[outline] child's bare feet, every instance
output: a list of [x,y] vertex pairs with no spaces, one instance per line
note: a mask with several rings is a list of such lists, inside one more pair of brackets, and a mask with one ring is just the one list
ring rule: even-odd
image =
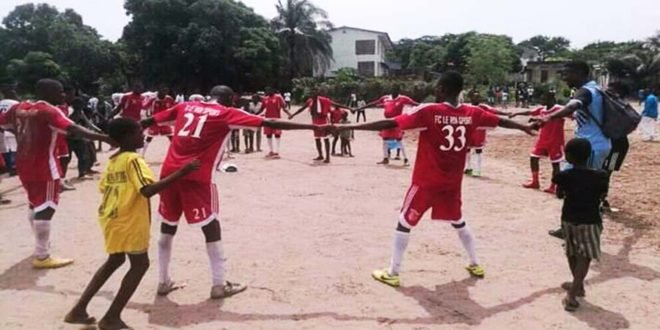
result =
[[73,324],[77,324],[90,325],[96,323],[96,319],[94,317],[90,317],[86,311],[78,311],[74,309],[75,310],[72,310],[65,316],[64,321],[67,323]]
[[116,330],[127,329],[131,329],[127,324],[120,319],[112,320],[101,319],[98,323],[97,325],[100,330]]

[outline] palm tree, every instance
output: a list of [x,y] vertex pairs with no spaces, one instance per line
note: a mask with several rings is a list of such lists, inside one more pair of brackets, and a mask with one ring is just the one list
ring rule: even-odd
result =
[[631,79],[642,85],[650,86],[658,84],[660,80],[660,41],[660,32],[654,36],[641,43],[634,49],[629,50],[627,54],[622,56],[609,59],[607,63],[607,68],[613,76],[620,78],[626,78]]
[[327,32],[333,25],[327,20],[327,13],[307,0],[287,0],[283,5],[282,0],[278,0],[276,7],[278,14],[271,22],[283,45],[286,50],[289,64],[288,71],[290,81],[305,69],[317,69],[324,71],[329,67],[332,57],[331,38]]

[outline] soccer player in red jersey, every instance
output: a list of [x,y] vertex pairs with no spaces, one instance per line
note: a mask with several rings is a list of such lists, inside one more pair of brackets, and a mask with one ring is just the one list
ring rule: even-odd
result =
[[[66,179],[67,171],[71,158],[67,139],[66,135],[58,134],[56,142],[55,150],[56,156],[59,162],[62,169],[62,179],[60,183],[60,189],[63,191],[70,191],[75,189]],[[64,103],[56,106],[62,113],[64,116],[68,117],[70,113],[68,101],[67,103],[66,99]]]
[[[257,115],[260,115],[265,109],[265,118],[272,119],[281,119],[281,112],[284,111],[289,117],[291,114],[287,109],[287,105],[284,99],[280,94],[276,94],[272,88],[268,87],[266,89],[266,95],[262,100],[262,106]],[[269,152],[266,157],[269,158],[279,158],[280,138],[283,131],[269,128],[264,128],[264,134],[267,139],[267,143],[269,148]],[[275,138],[275,145],[273,145],[273,135]]]
[[169,276],[169,264],[171,257],[172,242],[177,229],[179,219],[183,213],[188,223],[201,228],[206,240],[206,248],[211,267],[212,283],[211,298],[216,299],[227,297],[243,291],[247,287],[236,283],[226,282],[224,278],[224,254],[221,242],[221,230],[219,220],[219,205],[214,175],[215,170],[222,159],[223,151],[232,129],[265,127],[276,130],[301,129],[316,129],[318,126],[285,122],[272,119],[265,119],[232,107],[233,90],[225,86],[216,86],[210,92],[211,102],[185,102],[142,121],[143,127],[175,121],[174,136],[161,171],[161,178],[166,177],[186,163],[196,159],[200,160],[201,166],[198,171],[177,182],[161,192],[159,211],[161,222],[161,235],[158,243],[159,255],[159,276],[158,295],[165,295],[178,288]]
[[[331,110],[330,115],[330,123],[333,124],[340,124],[344,117],[348,112],[339,107],[335,107]],[[336,154],[336,145],[340,138],[339,134],[336,132],[333,133],[332,150],[331,155],[335,156]],[[342,150],[341,154],[343,155],[344,154],[343,149]]]
[[141,121],[141,112],[145,107],[145,97],[141,94],[144,92],[144,88],[143,84],[139,82],[135,82],[132,86],[131,92],[127,93],[122,96],[120,101],[113,111],[110,117],[111,118],[115,117],[118,113],[122,117],[129,118],[137,121]]
[[[400,95],[400,86],[394,86],[390,95],[385,95],[374,101],[366,105],[355,110],[356,111],[360,111],[367,108],[375,106],[384,106],[384,118],[394,118],[402,114],[405,106],[408,105],[416,106],[420,104],[411,98],[405,95]],[[383,160],[377,164],[389,165],[389,153],[390,149],[388,141],[395,140],[399,141],[399,146],[404,158],[404,166],[409,164],[408,158],[406,154],[404,145],[401,141],[403,137],[403,130],[397,127],[392,129],[382,130],[379,134],[383,141]]]
[[[305,103],[305,105],[293,114],[288,117],[292,119],[300,113],[309,108],[312,118],[312,123],[316,125],[327,125],[332,106],[352,110],[348,107],[337,103],[324,95],[324,91],[316,87],[311,90],[310,98]],[[318,129],[314,131],[314,135],[318,157],[313,160],[318,161],[324,161],[325,164],[330,162],[330,143],[327,130],[323,129]],[[323,143],[325,146],[326,156],[324,160],[321,139],[323,139]]]
[[408,244],[411,229],[416,226],[426,211],[432,209],[431,219],[445,221],[454,227],[469,257],[470,263],[466,268],[472,276],[483,277],[485,272],[476,257],[474,238],[462,215],[462,197],[461,190],[468,138],[478,127],[501,127],[519,129],[533,136],[533,125],[523,125],[507,119],[502,119],[475,106],[458,103],[458,96],[463,87],[463,77],[457,72],[446,72],[440,77],[436,91],[437,101],[441,103],[418,106],[413,112],[389,119],[363,124],[340,126],[339,129],[378,130],[397,128],[404,129],[423,129],[419,137],[417,156],[413,173],[412,184],[406,196],[400,213],[394,238],[392,259],[388,269],[374,271],[372,275],[376,280],[395,287],[400,285],[399,273],[403,256]]
[[[165,87],[161,87],[158,91],[156,97],[146,101],[145,107],[147,110],[147,115],[152,116],[173,107],[175,103],[174,99],[168,94],[169,90]],[[172,136],[172,127],[168,125],[156,125],[148,128],[142,154],[144,158],[149,145],[153,140],[153,137],[158,136],[166,136],[171,142]]]
[[[541,127],[538,139],[530,155],[530,164],[532,175],[532,179],[523,185],[524,188],[533,189],[540,189],[539,174],[540,169],[539,160],[542,157],[549,157],[552,164],[552,175],[553,177],[560,172],[560,164],[564,159],[564,130],[565,118],[556,118],[546,123]],[[544,117],[549,116],[562,109],[562,106],[557,104],[554,93],[548,92],[545,97],[543,106],[530,111],[519,112],[511,115],[512,118],[516,116],[523,116]],[[556,194],[556,184],[552,183],[544,192]]]
[[50,237],[51,221],[59,200],[59,189],[62,170],[55,154],[55,147],[58,134],[76,134],[85,138],[111,143],[110,138],[105,135],[97,134],[75,124],[70,120],[57,108],[52,104],[62,104],[64,100],[63,88],[61,83],[55,80],[43,79],[36,83],[36,94],[40,101],[35,103],[29,102],[22,102],[14,106],[0,116],[0,128],[14,131],[17,139],[17,155],[16,162],[19,178],[28,195],[30,212],[29,219],[36,241],[36,245],[33,262],[34,268],[57,268],[71,264],[74,260],[51,257],[50,252]]
[[[486,128],[477,128],[470,136],[468,140],[468,150],[465,168],[465,174],[467,174],[476,177],[480,177],[482,173],[482,162],[483,150],[486,144]],[[501,111],[484,103],[480,103],[478,94],[476,94],[475,99],[472,100],[472,105],[477,106],[485,111],[495,115],[510,116],[512,113]]]

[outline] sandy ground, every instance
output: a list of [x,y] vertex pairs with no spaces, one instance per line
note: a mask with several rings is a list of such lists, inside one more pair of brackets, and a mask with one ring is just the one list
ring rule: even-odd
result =
[[[189,285],[165,298],[156,298],[156,243],[158,226],[152,226],[152,266],[122,317],[136,329],[305,329],[328,328],[365,329],[507,329],[514,327],[534,329],[660,329],[660,261],[658,243],[647,232],[656,230],[619,216],[606,220],[602,262],[592,267],[583,308],[573,315],[564,311],[560,303],[563,293],[558,284],[570,278],[560,241],[548,236],[546,231],[559,223],[560,202],[547,194],[526,191],[518,186],[528,175],[526,156],[533,140],[516,134],[493,132],[483,179],[465,179],[464,212],[476,235],[478,252],[487,271],[486,279],[474,280],[462,269],[467,260],[452,227],[425,219],[414,231],[404,263],[403,287],[395,290],[370,279],[371,270],[387,266],[398,209],[409,183],[411,168],[376,166],[382,149],[376,133],[358,131],[353,146],[357,158],[335,158],[330,166],[315,165],[311,160],[315,155],[311,132],[286,132],[282,142],[282,160],[264,161],[263,154],[239,155],[231,161],[240,167],[239,173],[221,175],[220,193],[223,236],[228,263],[228,279],[249,284],[247,292],[224,301],[209,301],[210,280],[202,233],[197,229],[183,225],[176,237],[172,266],[174,278]],[[71,267],[48,271],[35,271],[29,266],[33,243],[27,222],[25,198],[21,189],[8,194],[14,204],[0,208],[3,229],[0,233],[0,329],[81,329],[61,321],[105,257],[95,214],[101,195],[96,190],[97,180],[77,183],[78,191],[64,193],[54,221],[53,253],[77,259]],[[92,302],[88,311],[99,318],[105,312],[127,267],[123,267]],[[638,183],[621,179],[615,190],[625,186],[631,198],[617,192],[613,199],[625,209],[648,197],[639,195]],[[156,139],[146,159],[157,172],[167,147],[166,139]],[[2,190],[19,185],[16,178],[3,181]],[[658,220],[658,207],[641,221]],[[414,150],[414,135],[409,136],[408,147]],[[380,115],[376,110],[368,115],[373,119]],[[655,164],[657,169],[658,148],[655,144]]]

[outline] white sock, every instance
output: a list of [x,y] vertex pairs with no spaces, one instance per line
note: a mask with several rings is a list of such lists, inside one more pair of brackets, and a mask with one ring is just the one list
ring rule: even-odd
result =
[[31,230],[33,234],[37,234],[35,233],[34,222],[35,218],[35,214],[32,209],[28,209],[28,219]]
[[173,235],[161,233],[158,243],[158,250],[159,272],[159,283],[169,283],[171,280],[169,273],[169,266],[171,258],[173,239]]
[[212,282],[214,286],[219,285],[224,285],[224,262],[225,262],[223,246],[222,245],[222,241],[218,241],[214,242],[206,243],[206,247],[210,265],[212,278]]
[[36,243],[35,250],[34,254],[36,258],[41,260],[45,259],[49,257],[49,250],[50,244],[49,239],[50,233],[51,221],[45,220],[33,220],[34,227],[34,231]]
[[402,231],[396,231],[394,236],[393,245],[393,249],[391,261],[390,266],[388,271],[390,275],[398,275],[400,271],[402,262],[403,256],[408,245],[410,233],[400,232]]
[[472,158],[471,155],[472,151],[468,151],[466,155],[466,161],[465,168],[466,170],[470,170],[472,169],[471,158]]
[[145,141],[144,144],[144,145],[141,152],[142,157],[144,158],[150,142]]
[[479,172],[483,171],[482,170],[482,153],[477,153],[475,156],[476,165],[475,166],[475,170]]
[[400,143],[401,156],[402,155],[404,160],[407,159],[408,159],[403,142],[402,140]]
[[458,236],[468,255],[471,265],[475,265],[479,263],[476,255],[474,238],[471,231],[466,224],[464,227],[457,229]]
[[383,140],[383,159],[389,159],[389,145],[388,145],[387,141]]
[[275,141],[274,153],[278,154],[280,149],[280,138],[277,138],[276,136]]
[[269,149],[270,152],[273,153],[274,153],[273,147],[273,143],[272,138],[267,138],[267,142]]

